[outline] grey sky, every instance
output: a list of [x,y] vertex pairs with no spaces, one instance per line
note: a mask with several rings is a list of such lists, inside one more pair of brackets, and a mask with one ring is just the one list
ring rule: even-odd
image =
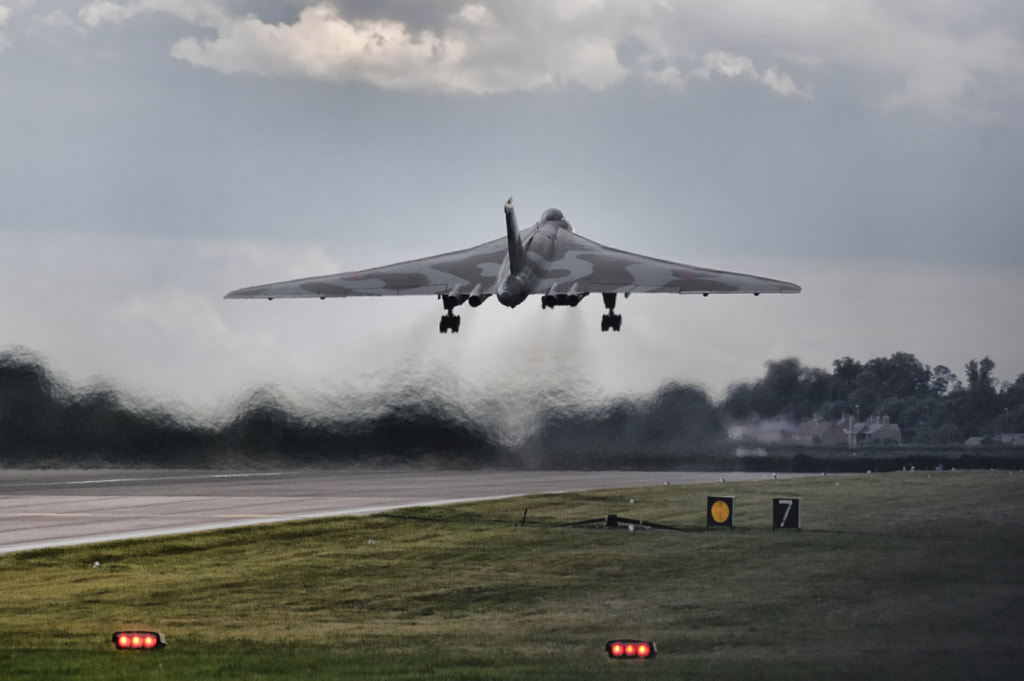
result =
[[[487,353],[545,339],[556,347],[548,372],[569,366],[605,391],[644,389],[668,379],[701,381],[718,396],[731,381],[757,377],[765,360],[794,354],[817,366],[847,354],[864,359],[903,350],[961,372],[963,361],[989,353],[1002,380],[1024,372],[1024,311],[1017,295],[1024,280],[1024,10],[1006,2],[705,2],[565,0],[542,2],[247,2],[206,0],[0,1],[0,229],[7,235],[0,277],[8,294],[0,304],[0,344],[35,347],[76,379],[103,375],[152,393],[212,402],[262,380],[325,391],[403,366],[439,367],[487,388]],[[587,300],[579,310],[524,314],[483,308],[466,312],[459,340],[435,338],[440,306],[435,300],[330,301],[319,306],[221,301],[226,290],[261,282],[373,265],[472,245],[501,235],[503,201],[515,195],[524,227],[550,206],[561,207],[583,235],[628,250],[799,282],[806,292],[791,299],[637,298],[624,302],[621,339],[600,339],[598,302]]]

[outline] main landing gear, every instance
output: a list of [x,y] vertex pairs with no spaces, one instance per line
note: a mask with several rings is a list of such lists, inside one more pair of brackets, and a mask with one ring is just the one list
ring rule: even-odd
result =
[[466,296],[451,296],[441,295],[446,314],[440,318],[439,330],[441,334],[446,334],[449,330],[453,333],[458,333],[460,328],[461,318],[453,313],[453,309],[465,301]]
[[613,313],[616,302],[616,293],[602,293],[603,299],[605,305],[608,309],[608,313],[602,316],[601,327],[602,333],[611,330],[616,332],[620,331],[622,319],[621,315]]
[[439,331],[443,334],[450,330],[454,333],[458,333],[460,328],[461,320],[460,316],[455,315],[449,310],[445,315],[440,318]]

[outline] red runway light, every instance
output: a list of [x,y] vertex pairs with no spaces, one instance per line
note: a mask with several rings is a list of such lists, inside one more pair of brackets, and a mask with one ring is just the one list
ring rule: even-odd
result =
[[655,656],[657,652],[656,647],[653,641],[629,640],[628,639],[607,641],[605,648],[610,658],[617,659],[644,659]]
[[113,633],[112,640],[118,650],[161,650],[167,645],[162,634],[158,632],[138,631],[125,631]]

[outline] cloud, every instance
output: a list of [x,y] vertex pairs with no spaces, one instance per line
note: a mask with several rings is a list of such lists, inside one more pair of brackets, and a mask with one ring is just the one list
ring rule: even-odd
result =
[[[594,0],[564,0],[511,7],[506,3],[471,2],[444,18],[436,29],[413,30],[402,18],[359,19],[348,15],[326,2],[305,7],[293,23],[269,23],[254,15],[234,16],[212,1],[186,3],[179,0],[145,0],[131,3],[97,0],[81,10],[81,20],[89,26],[122,22],[142,12],[164,12],[216,32],[213,38],[189,36],[175,43],[171,54],[194,65],[223,72],[367,83],[386,89],[485,94],[556,87],[574,83],[599,92],[635,75],[649,82],[683,89],[693,78],[706,80],[716,75],[759,83],[779,95],[810,98],[810,87],[798,85],[793,71],[800,69],[808,79],[821,67],[834,66],[899,78],[904,86],[885,95],[883,103],[896,107],[918,105],[933,109],[953,108],[965,93],[991,76],[1010,79],[1019,96],[1024,55],[1018,34],[1008,26],[987,24],[967,3],[946,3],[934,12],[843,0],[829,3],[713,3],[640,0],[625,5]],[[635,53],[632,71],[620,57],[625,46]],[[758,69],[757,62],[771,60],[772,65]]]
[[469,4],[450,17],[442,33],[429,30],[412,31],[404,22],[385,19],[347,20],[333,5],[321,4],[303,9],[294,23],[268,24],[250,15],[218,27],[216,39],[185,38],[174,45],[172,55],[195,65],[227,73],[250,73],[268,77],[302,77],[339,82],[367,82],[384,89],[484,94],[535,89],[574,82],[593,90],[602,90],[622,80],[627,75],[617,60],[614,43],[602,36],[582,36],[553,43],[541,61],[519,54],[516,38],[484,5]]
[[[232,16],[212,2],[184,3],[173,0],[147,0],[131,3],[97,0],[81,10],[80,18],[88,27],[121,23],[143,12],[162,12],[215,32],[213,37],[188,36],[173,44],[173,57],[227,74],[252,74],[270,78],[307,78],[341,83],[365,82],[388,90],[486,94],[556,88],[572,83],[599,92],[640,74],[652,82],[669,82],[647,74],[633,73],[619,58],[623,43],[644,44],[643,51],[651,52],[648,37],[657,45],[652,56],[691,68],[685,55],[688,41],[680,45],[672,31],[663,26],[647,37],[661,12],[659,3],[638,2],[636,10],[594,0],[568,0],[511,7],[502,3],[468,3],[438,21],[435,29],[414,29],[400,18],[356,18],[325,2],[304,7],[293,22],[270,23],[254,15]],[[790,75],[774,67],[759,73],[751,67],[746,75],[783,95],[802,94]],[[684,79],[676,79],[674,86],[684,85]]]
[[[3,29],[6,25],[12,13],[12,8],[0,4],[0,29]],[[0,53],[10,46],[10,42],[4,34],[0,32]]]
[[94,0],[83,7],[78,14],[79,18],[86,26],[94,28],[106,24],[121,24],[139,15],[156,13],[169,15],[188,23],[208,28],[226,27],[239,18],[232,18],[222,5],[227,4],[216,0],[137,0],[133,2],[116,2],[112,0]]
[[118,24],[146,10],[143,4],[129,5],[124,5],[107,0],[97,0],[79,11],[79,17],[86,26],[95,27],[105,23]]
[[172,55],[196,65],[228,73],[248,72],[270,77],[294,76],[343,81],[359,80],[390,89],[431,89],[451,83],[450,73],[465,53],[466,46],[455,36],[442,37],[426,30],[413,35],[401,22],[385,20],[346,21],[332,5],[319,5],[302,10],[296,23],[270,25],[249,15],[221,29],[216,40],[184,39],[173,46]]
[[254,13],[237,15],[227,2],[212,0],[93,0],[78,13],[87,27],[123,23],[143,13],[165,13],[204,30],[181,38],[171,47],[173,56],[194,65],[228,74],[251,74],[271,78],[305,78],[341,83],[360,82],[391,90],[486,94],[559,88],[572,84],[600,92],[632,78],[677,89],[714,76],[756,83],[781,96],[810,99],[815,83],[843,72],[870,76],[866,94],[880,105],[896,108],[915,106],[934,111],[978,111],[1024,98],[1024,51],[1020,13],[965,1],[893,3],[852,0],[812,2],[704,2],[696,0],[637,0],[627,3],[586,0],[516,3],[482,0],[434,7],[431,11],[388,3],[307,4],[291,20],[267,20]]
[[777,94],[786,96],[793,95],[809,99],[813,98],[810,92],[798,88],[790,75],[779,72],[775,66],[769,67],[764,72],[759,72],[750,58],[717,50],[713,50],[705,55],[701,66],[690,73],[691,77],[708,80],[715,75],[721,75],[731,79],[744,78],[752,80],[768,87]]

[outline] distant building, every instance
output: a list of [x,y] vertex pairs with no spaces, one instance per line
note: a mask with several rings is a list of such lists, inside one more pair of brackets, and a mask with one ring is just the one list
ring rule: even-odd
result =
[[[889,416],[874,416],[867,422],[863,422],[852,425],[852,434],[855,436],[856,444],[902,444],[902,435],[899,426],[891,423]],[[849,422],[853,423],[852,416]]]
[[727,432],[730,440],[768,444],[793,443],[797,437],[796,431],[797,426],[788,420],[779,418],[771,419],[764,419],[757,418],[744,423],[737,423],[728,427]]
[[847,445],[851,447],[866,444],[902,444],[902,434],[898,425],[891,422],[888,416],[876,417],[858,423],[851,414],[837,421],[827,421],[816,415],[813,419],[797,422],[782,418],[764,419],[757,418],[744,422],[731,424],[727,430],[729,438],[734,441],[759,444],[830,445]]
[[818,444],[837,445],[848,443],[849,439],[848,432],[841,426],[842,422],[825,421],[817,413],[812,420],[803,422],[800,426],[801,439],[806,444]]

